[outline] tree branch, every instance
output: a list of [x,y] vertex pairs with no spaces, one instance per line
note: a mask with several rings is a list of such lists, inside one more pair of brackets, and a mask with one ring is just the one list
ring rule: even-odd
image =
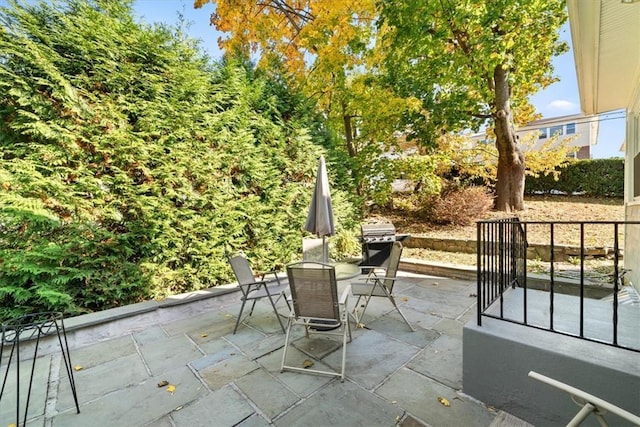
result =
[[491,119],[494,117],[490,114],[484,114],[469,112],[467,112],[471,117],[483,119]]

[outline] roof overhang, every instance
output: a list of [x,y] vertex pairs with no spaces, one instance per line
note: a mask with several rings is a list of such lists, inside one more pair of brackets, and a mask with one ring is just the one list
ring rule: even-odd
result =
[[629,109],[637,98],[640,86],[640,0],[567,0],[574,56],[582,111],[587,115],[596,114],[619,109]]

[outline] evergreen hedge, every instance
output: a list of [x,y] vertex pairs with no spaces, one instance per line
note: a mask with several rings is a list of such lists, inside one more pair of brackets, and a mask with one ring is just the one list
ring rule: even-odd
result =
[[[185,37],[179,28],[143,25],[134,21],[129,0],[71,0],[60,3],[16,4],[0,10],[3,29],[0,33],[0,306],[0,319],[43,310],[58,310],[70,315],[103,309],[152,298],[219,285],[233,280],[225,255],[243,249],[258,271],[281,267],[299,253],[302,234],[323,138],[322,127],[307,107],[278,80],[252,74],[251,68],[235,63],[214,64],[202,54],[196,42]],[[333,185],[334,208],[340,229],[354,229],[359,213],[351,208],[349,188]]]
[[556,181],[552,175],[542,175],[538,177],[527,176],[525,186],[525,193],[530,194],[538,193],[548,194],[552,192],[558,192],[568,194],[580,194],[595,197],[624,197],[624,158],[612,158],[610,159],[578,160],[571,162],[564,167],[557,169],[559,176]]

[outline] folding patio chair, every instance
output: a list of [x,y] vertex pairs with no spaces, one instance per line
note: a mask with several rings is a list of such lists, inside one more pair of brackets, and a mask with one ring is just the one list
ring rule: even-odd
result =
[[[287,268],[292,304],[292,309],[288,319],[281,368],[281,372],[285,370],[324,375],[337,376],[344,382],[346,352],[346,344],[351,341],[351,332],[347,309],[347,302],[350,290],[348,285],[338,300],[338,295],[335,268],[329,264],[302,261],[297,263],[291,264]],[[335,371],[312,369],[310,367],[287,365],[286,357],[291,341],[291,330],[294,325],[302,325],[305,329],[305,335],[307,339],[313,334],[320,334],[342,337],[342,356],[340,372]],[[311,357],[315,355],[307,354]]]
[[552,386],[569,394],[572,401],[581,408],[566,425],[568,427],[579,427],[591,413],[596,417],[599,424],[605,427],[609,425],[603,417],[608,413],[614,414],[631,423],[630,425],[640,426],[640,417],[603,399],[560,381],[538,373],[534,371],[529,371],[528,376],[532,378]]
[[[242,254],[236,254],[228,258],[242,294],[241,298],[242,304],[236,322],[233,333],[235,334],[240,323],[245,305],[247,301],[253,301],[250,312],[247,317],[252,315],[256,302],[261,299],[267,297],[284,333],[285,329],[275,304],[284,296],[285,301],[289,307],[285,292],[288,286],[287,281],[279,278],[276,272],[269,272],[262,274],[259,279],[256,278],[246,257]],[[274,277],[266,279],[267,274],[272,274]]]
[[[396,277],[403,248],[402,243],[398,241],[393,243],[390,252],[389,261],[386,268],[361,266],[362,270],[370,273],[357,281],[351,283],[352,294],[358,298],[353,309],[353,313],[358,325],[365,313],[369,303],[372,297],[385,297],[392,303],[394,307],[411,330],[416,331],[409,322],[398,306],[393,295],[393,288],[396,281]],[[358,313],[359,303],[362,297],[365,302],[361,313]]]

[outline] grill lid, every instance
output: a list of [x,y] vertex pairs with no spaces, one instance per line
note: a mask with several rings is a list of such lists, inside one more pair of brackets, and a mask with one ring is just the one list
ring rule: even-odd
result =
[[387,241],[395,241],[395,236],[396,232],[394,224],[389,223],[382,223],[378,224],[366,224],[361,226],[362,235],[362,239],[364,242]]
[[361,226],[361,229],[363,237],[368,235],[371,236],[387,236],[396,234],[396,230],[394,225],[390,223],[381,223],[377,224],[365,224]]

